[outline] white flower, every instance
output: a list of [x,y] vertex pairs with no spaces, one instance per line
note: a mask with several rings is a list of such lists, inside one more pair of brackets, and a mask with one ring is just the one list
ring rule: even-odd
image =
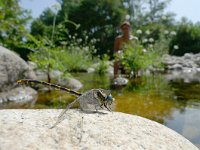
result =
[[119,54],[121,54],[124,53],[120,50],[116,52]]
[[82,43],[82,39],[80,38],[76,40],[80,43],[81,41]]
[[130,19],[130,15],[127,14],[125,17],[127,21],[128,20]]
[[89,51],[89,47],[87,46],[85,47],[84,48],[85,51]]
[[166,30],[165,29],[164,34],[169,34],[169,32],[170,31]]
[[61,6],[60,3],[57,2],[51,6],[53,7],[51,8],[55,9],[56,13],[58,10],[61,10]]
[[171,31],[170,34],[172,35],[176,35],[176,32],[175,31]]
[[173,48],[175,49],[179,49],[178,45],[174,45]]
[[119,59],[123,59],[123,51],[120,50],[117,52],[118,54]]
[[96,53],[97,51],[98,50],[94,49],[93,52]]
[[151,44],[147,45],[151,48],[154,46]]
[[149,40],[147,39],[143,39],[142,42],[145,43]]
[[142,50],[145,54],[147,51],[146,49],[142,49]]
[[166,20],[167,18],[167,16],[162,16],[161,18],[162,20]]
[[153,38],[149,38],[149,42],[154,42],[154,39]]
[[137,30],[136,33],[138,34],[142,34],[142,30]]
[[92,43],[96,43],[97,40],[96,39],[92,39],[91,42]]
[[148,36],[150,33],[150,31],[148,30],[145,32]]

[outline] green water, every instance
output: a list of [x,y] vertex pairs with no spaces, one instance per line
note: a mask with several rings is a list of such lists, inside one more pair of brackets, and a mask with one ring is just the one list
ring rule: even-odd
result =
[[[113,81],[107,76],[99,76],[95,74],[83,74],[75,74],[74,76],[83,83],[84,87],[79,91],[82,92],[94,88],[112,89],[112,95],[116,98],[115,104],[114,111],[122,112],[130,114],[137,115],[153,120],[165,125],[170,128],[176,131],[185,137],[193,143],[198,146],[200,145],[200,131],[199,127],[200,121],[200,93],[199,91],[200,87],[200,83],[185,83],[181,81],[174,82],[170,82],[165,79],[164,75],[153,75],[139,78],[134,80],[130,80],[126,87],[113,87],[112,84]],[[67,93],[60,91],[53,91],[50,93],[40,93],[39,98],[34,108],[63,108],[70,102],[75,98]]]

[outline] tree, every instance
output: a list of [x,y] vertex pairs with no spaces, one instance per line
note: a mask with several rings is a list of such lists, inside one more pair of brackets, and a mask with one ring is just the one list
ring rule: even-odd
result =
[[[134,27],[138,27],[142,25],[145,25],[151,23],[159,23],[172,24],[174,14],[172,13],[165,13],[164,11],[169,3],[171,1],[169,0],[125,0],[124,3],[125,6],[128,10],[130,16],[130,20],[132,23]],[[168,19],[166,19],[162,18],[164,17]]]
[[23,47],[24,39],[26,35],[28,32],[25,26],[31,17],[30,16],[30,12],[27,11],[22,9],[19,5],[18,1],[16,0],[8,0],[4,1],[0,1],[0,22],[1,26],[0,31],[0,44],[5,47],[9,48],[16,51],[17,52],[22,55],[25,53],[27,53],[27,51],[21,51],[21,49],[19,48]]
[[47,9],[43,11],[43,12],[40,16],[40,17],[34,20],[31,25],[31,34],[35,36],[46,36],[50,38],[51,36],[53,25],[53,21],[54,17],[56,14],[49,8],[47,8]]
[[176,35],[172,40],[170,44],[170,49],[169,53],[172,55],[182,56],[186,53],[193,53],[195,54],[200,52],[200,25],[198,24],[194,24],[187,22],[186,23],[183,19],[184,22],[178,25],[177,26],[177,33]]
[[80,24],[80,28],[76,31],[72,29],[74,28],[69,29],[72,34],[76,32],[81,36],[79,37],[83,37],[85,32],[86,32],[90,39],[94,38],[99,40],[96,44],[97,49],[98,47],[97,55],[101,55],[105,53],[110,54],[112,53],[113,46],[113,42],[116,35],[117,28],[121,22],[124,16],[125,12],[121,0],[93,0],[95,1],[89,0],[85,0],[81,1],[80,5],[75,8],[70,10],[68,13],[69,20],[70,20],[78,24]]

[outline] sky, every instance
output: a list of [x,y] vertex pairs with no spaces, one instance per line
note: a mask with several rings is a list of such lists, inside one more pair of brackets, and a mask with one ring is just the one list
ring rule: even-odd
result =
[[[199,22],[200,22],[200,0],[171,0],[171,1],[167,9],[167,12],[174,12],[176,15],[176,17],[175,17],[177,21],[181,21],[179,20],[183,17],[189,18],[188,19],[194,23]],[[50,7],[56,3],[56,0],[19,0],[21,1],[20,4],[23,8],[28,9],[32,11],[32,14],[33,18],[37,18],[41,14],[44,9]]]

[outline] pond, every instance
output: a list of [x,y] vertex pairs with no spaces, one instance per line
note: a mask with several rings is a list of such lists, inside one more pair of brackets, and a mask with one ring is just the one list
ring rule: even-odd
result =
[[[101,76],[91,73],[92,74],[81,73],[79,74],[74,74],[74,77],[83,83],[84,87],[79,91],[82,92],[94,88],[112,89],[112,96],[116,98],[115,104],[114,111],[137,115],[153,120],[162,124],[174,130],[185,137],[198,147],[200,146],[200,131],[199,127],[200,123],[200,83],[192,82],[186,84],[183,80],[179,80],[171,81],[167,80],[164,74],[157,74],[145,76],[135,79],[129,80],[129,83],[124,87],[113,87],[112,84],[113,81],[107,76]],[[70,95],[65,92],[55,90],[49,93],[39,93],[39,97],[34,108],[63,108],[76,97]]]

